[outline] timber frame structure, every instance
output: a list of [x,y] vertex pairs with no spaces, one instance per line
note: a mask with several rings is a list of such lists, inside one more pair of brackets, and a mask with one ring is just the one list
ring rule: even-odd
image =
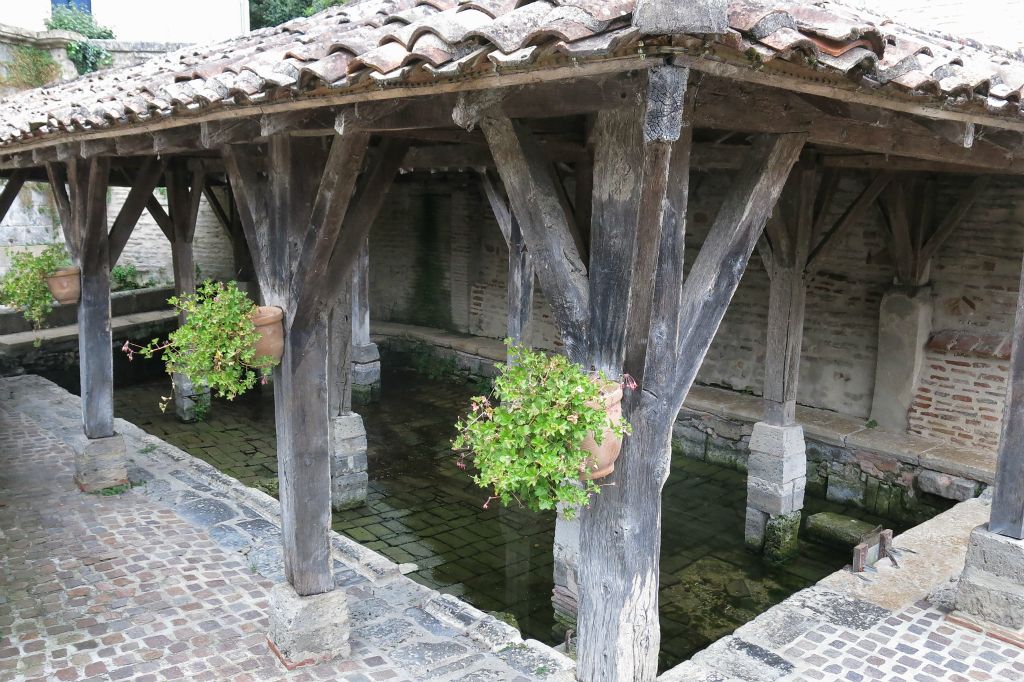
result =
[[[633,429],[610,483],[582,516],[578,660],[580,680],[651,680],[656,676],[659,638],[657,594],[662,488],[668,474],[672,425],[755,249],[772,275],[764,422],[777,428],[793,426],[805,286],[825,254],[841,247],[844,231],[880,199],[889,225],[890,251],[901,281],[921,283],[929,260],[991,176],[1024,174],[1023,64],[995,49],[968,47],[825,4],[617,0],[363,0],[217,45],[176,51],[139,67],[110,71],[24,94],[0,105],[0,171],[9,179],[0,199],[5,212],[24,181],[51,183],[71,254],[82,269],[83,295],[79,310],[84,431],[89,439],[113,438],[109,274],[141,213],[149,209],[173,245],[175,280],[181,292],[194,289],[191,246],[199,197],[206,194],[238,243],[244,240],[264,303],[285,309],[286,351],[274,377],[286,576],[300,598],[331,592],[329,420],[349,408],[345,390],[353,271],[392,181],[402,168],[475,169],[510,249],[508,335],[522,339],[536,280],[551,304],[565,351],[574,362],[638,381],[624,405]],[[734,181],[696,258],[683,263],[690,171],[703,168],[736,169]],[[931,172],[969,176],[956,213],[933,225],[906,196]],[[1005,532],[1020,539],[1024,502],[1019,487],[1004,486],[993,512]],[[867,176],[864,191],[832,222],[835,182],[842,173]],[[132,188],[120,214],[108,231],[105,190],[111,182]],[[1003,450],[1000,475],[1020,481],[1020,447]],[[752,507],[763,525],[794,510]],[[166,186],[170,208],[166,213],[152,192]],[[216,188],[229,188],[230,206],[213,194]],[[1014,353],[1014,388],[1022,372]]]

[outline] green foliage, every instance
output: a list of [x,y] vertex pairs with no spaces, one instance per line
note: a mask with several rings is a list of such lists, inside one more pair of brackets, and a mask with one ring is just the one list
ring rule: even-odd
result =
[[[51,30],[67,30],[76,32],[90,39],[111,39],[115,37],[113,31],[96,23],[91,13],[82,11],[74,6],[53,7],[51,18],[46,21],[46,27]],[[86,74],[110,65],[111,57],[108,51],[100,46],[88,41],[73,42],[67,46],[68,57],[74,64],[79,74]]]
[[589,455],[580,445],[590,431],[599,443],[607,427],[620,436],[630,431],[626,421],[610,422],[601,402],[601,387],[610,382],[603,374],[593,377],[563,356],[532,351],[506,340],[510,350],[510,363],[498,366],[500,374],[494,383],[493,395],[499,404],[494,404],[486,397],[473,397],[470,413],[456,424],[458,432],[452,448],[460,453],[459,466],[465,468],[464,458],[470,457],[477,470],[473,478],[478,485],[493,491],[484,508],[495,498],[507,505],[515,501],[535,511],[555,509],[558,503],[566,504],[565,513],[571,517],[577,507],[587,505],[590,495],[600,491],[594,481],[579,481],[580,470]]
[[139,280],[139,274],[135,265],[130,264],[126,265],[117,265],[110,271],[113,288],[116,290],[132,290],[141,288],[144,286]]
[[0,282],[0,303],[13,307],[20,311],[36,330],[41,328],[46,317],[52,311],[53,301],[52,296],[46,282],[47,277],[55,271],[71,264],[63,245],[53,243],[38,255],[27,252],[18,253],[13,256],[9,270]]
[[345,0],[250,0],[250,24],[253,29],[275,26],[295,18],[314,14],[336,5],[344,4]]
[[[256,358],[253,346],[259,338],[250,316],[256,307],[243,291],[239,290],[234,282],[225,283],[206,281],[200,286],[195,294],[169,298],[168,302],[187,320],[162,343],[155,339],[146,346],[136,350],[147,359],[162,351],[167,373],[185,375],[196,387],[205,386],[218,396],[230,400],[253,387],[260,376],[266,376],[277,361],[268,357]],[[130,355],[135,351],[127,343],[124,349]]]
[[122,494],[128,491],[133,487],[131,483],[119,484],[121,485],[111,486],[94,492],[99,496],[114,496]]
[[2,80],[3,85],[20,89],[39,87],[59,79],[61,74],[60,69],[48,51],[28,46],[18,46],[13,51],[13,59],[5,65],[6,75]]

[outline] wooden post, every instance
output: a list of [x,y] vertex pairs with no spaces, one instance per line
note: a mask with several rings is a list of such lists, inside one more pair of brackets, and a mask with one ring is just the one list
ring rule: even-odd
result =
[[351,303],[351,377],[346,377],[345,382],[349,387],[353,400],[357,403],[364,404],[378,400],[381,387],[381,370],[379,350],[371,340],[370,331],[369,276],[369,241],[367,237],[360,246],[358,258],[354,267]]
[[[195,294],[196,288],[193,242],[199,207],[205,185],[205,173],[200,162],[190,163],[182,159],[173,162],[165,174],[171,234],[172,265],[176,295]],[[209,388],[202,386],[194,386],[186,376],[175,374],[172,378],[176,416],[182,421],[190,422],[202,417],[209,408]],[[180,323],[185,323],[183,314]]]
[[73,443],[75,454],[75,481],[83,491],[92,492],[127,482],[127,465],[123,437],[114,433],[113,394],[113,353],[110,320],[109,238],[106,219],[106,195],[109,179],[109,160],[100,157],[88,160],[72,159],[66,164],[48,163],[47,170],[69,252],[81,269],[81,296],[78,309],[80,388],[83,429],[83,437]]
[[989,525],[990,532],[1019,540],[1024,540],[1024,339],[1024,267],[1022,273],[1014,323],[1013,342],[1000,442],[997,459],[994,494]]
[[364,240],[405,151],[405,144],[383,141],[376,161],[360,176],[369,138],[367,133],[348,128],[329,142],[329,150],[318,140],[273,135],[266,147],[251,145],[224,148],[224,158],[266,304],[281,306],[285,313],[285,355],[275,374],[275,399],[285,576],[297,595],[317,595],[334,589],[329,540],[331,501],[330,431],[331,412],[328,387],[328,312],[338,300],[347,300],[359,246]]

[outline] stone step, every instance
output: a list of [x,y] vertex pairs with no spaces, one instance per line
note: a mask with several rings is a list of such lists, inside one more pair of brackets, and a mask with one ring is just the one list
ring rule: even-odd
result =
[[873,524],[834,512],[821,512],[807,517],[803,538],[827,544],[852,548],[861,542],[866,536],[871,534],[877,527]]

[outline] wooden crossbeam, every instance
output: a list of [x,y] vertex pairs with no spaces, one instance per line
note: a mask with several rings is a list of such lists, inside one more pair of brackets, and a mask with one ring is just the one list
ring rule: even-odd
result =
[[23,186],[28,174],[25,170],[15,170],[9,177],[0,195],[0,223],[5,218]]
[[142,166],[135,178],[127,197],[111,227],[109,235],[109,264],[111,268],[115,266],[154,190],[159,183],[163,174],[165,163],[154,157],[149,157],[144,161]]
[[[810,254],[805,268],[808,275],[814,274],[831,253],[837,249],[845,232],[860,221],[892,179],[893,173],[883,172],[876,175],[850,205],[838,220],[820,236]],[[818,210],[820,211],[814,219],[814,226],[822,225],[832,202],[833,193]]]
[[495,159],[498,172],[508,193],[512,210],[521,228],[546,297],[552,306],[567,354],[574,362],[585,363],[587,348],[587,330],[589,314],[589,295],[586,271],[574,242],[571,229],[572,213],[548,162],[543,156],[532,134],[523,124],[501,116],[482,120],[481,125]]
[[928,237],[921,250],[920,260],[925,263],[930,261],[967,215],[975,202],[990,184],[991,180],[990,176],[979,176],[973,180],[968,188],[961,196],[953,208],[944,217],[932,235]]
[[45,166],[48,179],[60,222],[65,235],[65,240],[72,260],[77,263],[80,256],[80,238],[77,233],[78,227],[73,219],[70,195],[67,187],[68,175],[65,165],[54,162],[48,162]]

